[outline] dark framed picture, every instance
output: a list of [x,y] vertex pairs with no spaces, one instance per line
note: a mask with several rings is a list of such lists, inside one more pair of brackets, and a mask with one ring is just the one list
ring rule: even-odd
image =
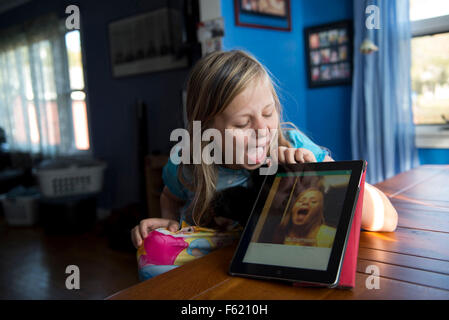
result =
[[108,26],[109,42],[110,53],[112,68],[112,73],[114,77],[120,77],[152,72],[188,67],[189,63],[187,56],[178,54],[183,43],[182,35],[183,31],[183,19],[182,12],[173,8],[162,8],[160,9],[110,22]]
[[286,31],[291,31],[291,23],[290,0],[234,0],[235,20],[236,25],[240,26],[258,28]]
[[337,85],[351,84],[352,80],[352,70],[353,66],[352,59],[353,42],[352,29],[352,21],[345,20],[329,24],[305,28],[305,42],[308,70],[308,80],[309,88]]

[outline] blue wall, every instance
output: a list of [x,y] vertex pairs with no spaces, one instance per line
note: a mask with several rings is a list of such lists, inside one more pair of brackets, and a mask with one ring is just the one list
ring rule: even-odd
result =
[[419,149],[419,155],[420,163],[424,165],[425,164],[449,164],[449,149]]
[[235,26],[234,7],[234,1],[228,0],[222,0],[221,5],[225,26],[224,48],[227,50],[234,49],[241,49],[249,51],[262,63],[269,69],[277,80],[281,89],[278,93],[285,110],[285,118],[295,123],[300,129],[305,130],[306,120],[306,98],[301,89],[305,87],[305,83],[306,79],[303,70],[304,65],[303,60],[304,53],[302,49],[303,37],[302,29],[299,24],[302,19],[302,10],[300,1],[292,1],[292,32],[242,27]]
[[292,28],[290,32],[235,26],[234,7],[234,1],[222,0],[222,12],[225,22],[225,30],[224,45],[225,49],[232,49],[237,48],[247,50],[257,57],[274,75],[278,79],[281,89],[280,94],[287,120],[292,121],[303,131],[318,144],[330,149],[333,157],[337,160],[351,159],[349,129],[349,117],[351,94],[351,86],[339,86],[324,88],[309,89],[307,85],[306,72],[306,63],[303,31],[304,27],[352,18],[352,0],[317,0],[313,1],[303,0],[291,0],[291,12]]
[[[333,158],[337,160],[348,160],[352,159],[351,155],[350,126],[351,93],[352,87],[350,84],[343,86],[332,86],[321,88],[305,88],[307,117],[307,128],[314,139],[331,150]],[[340,20],[353,19],[353,0],[340,0],[336,1],[328,0],[316,0],[312,1],[302,0],[304,16],[302,26],[305,27],[329,23]]]

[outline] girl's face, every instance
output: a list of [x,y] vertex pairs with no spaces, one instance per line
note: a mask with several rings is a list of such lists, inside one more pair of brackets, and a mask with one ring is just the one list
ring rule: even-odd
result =
[[[278,138],[270,129],[278,129],[279,121],[279,116],[275,104],[269,81],[266,77],[259,79],[255,79],[249,86],[233,99],[229,106],[220,114],[215,117],[213,126],[217,129],[221,131],[223,139],[222,144],[224,150],[223,154],[228,151],[224,148],[225,144],[225,129],[232,129],[232,137],[234,142],[232,150],[233,154],[233,164],[227,166],[237,169],[243,168],[251,170],[258,168],[265,162],[271,141]],[[243,152],[236,152],[237,149]]]
[[306,225],[310,222],[315,220],[321,214],[323,206],[323,196],[321,192],[317,190],[309,190],[301,194],[294,205],[292,209],[292,224],[298,226]]

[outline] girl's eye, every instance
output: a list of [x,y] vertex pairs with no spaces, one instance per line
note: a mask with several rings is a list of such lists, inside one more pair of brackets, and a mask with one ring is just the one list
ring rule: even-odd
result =
[[245,128],[249,123],[248,121],[247,123],[239,125],[235,125],[235,127],[240,128]]
[[270,117],[274,114],[271,112],[272,113],[263,115],[263,117],[269,118]]

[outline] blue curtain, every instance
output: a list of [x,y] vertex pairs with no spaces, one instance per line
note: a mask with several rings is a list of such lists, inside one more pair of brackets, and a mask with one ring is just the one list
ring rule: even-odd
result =
[[[367,181],[372,184],[382,181],[394,175],[412,168],[419,164],[417,152],[415,145],[415,133],[411,105],[411,79],[410,75],[411,59],[411,30],[409,16],[409,0],[354,0],[354,70],[351,115],[351,138],[353,158],[368,160]],[[368,5],[376,5],[379,9],[380,29],[368,29],[365,22],[369,16],[365,11]],[[365,38],[371,39],[374,44],[378,46],[379,50],[370,54],[362,54],[359,49]]]

